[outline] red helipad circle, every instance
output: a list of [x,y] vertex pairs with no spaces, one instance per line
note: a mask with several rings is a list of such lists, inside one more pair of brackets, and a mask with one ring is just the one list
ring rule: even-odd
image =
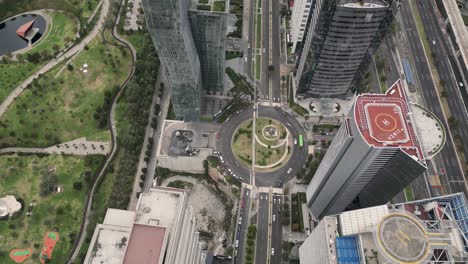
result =
[[385,113],[381,113],[377,115],[376,115],[374,119],[374,124],[381,130],[387,132],[395,131],[398,125],[397,121],[392,115]]

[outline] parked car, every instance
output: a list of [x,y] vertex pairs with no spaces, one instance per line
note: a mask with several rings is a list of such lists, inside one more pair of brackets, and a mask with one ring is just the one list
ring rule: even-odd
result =
[[291,174],[292,170],[292,168],[290,168],[287,170],[287,174]]

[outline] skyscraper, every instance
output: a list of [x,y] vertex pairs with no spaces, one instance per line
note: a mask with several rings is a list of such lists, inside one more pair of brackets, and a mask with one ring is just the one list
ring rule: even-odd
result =
[[291,37],[292,47],[293,53],[296,49],[296,44],[301,43],[306,35],[305,32],[309,17],[311,13],[312,0],[294,0],[294,6],[292,11],[291,24]]
[[196,120],[200,118],[201,96],[203,87],[208,90],[221,90],[224,82],[225,41],[227,25],[227,16],[226,9],[228,5],[224,2],[224,9],[217,13],[218,5],[198,4],[198,1],[184,0],[142,0],[148,28],[165,71],[168,83],[172,89],[172,100],[174,111],[178,119],[189,121]]
[[172,264],[198,264],[205,263],[205,255],[201,249],[196,223],[195,212],[187,203],[187,190],[165,187],[157,187],[141,194],[135,211],[122,210],[109,208],[106,213],[103,224],[98,224],[95,229],[84,263],[89,264],[133,264],[137,263]]
[[197,10],[197,6],[195,6],[189,10],[189,18],[191,26],[192,34],[200,62],[203,86],[206,91],[222,91],[224,86],[225,66],[225,46],[227,26],[227,11],[228,5],[225,5],[224,10],[214,11],[214,7],[211,7],[213,11]]
[[300,262],[309,264],[374,263],[402,264],[417,263],[423,264],[468,263],[467,241],[468,229],[468,212],[467,203],[463,193],[457,193],[450,195],[437,197],[400,204],[383,205],[345,212],[338,215],[328,216],[322,219],[299,249]]
[[[434,120],[438,122],[433,128],[425,129],[419,129],[418,123],[414,121],[412,117],[416,110],[412,112],[400,80],[389,89],[385,95],[369,94],[358,96],[349,116],[341,126],[315,174],[307,189],[307,199],[310,212],[314,219],[321,219],[325,216],[340,213],[351,205],[359,207],[368,207],[386,203],[401,191],[426,170],[425,156],[429,154],[424,151],[423,147],[416,132],[422,133],[420,137],[433,138],[438,141],[438,149],[431,148],[431,155],[435,155],[441,148],[443,144],[443,139],[432,135],[438,127],[442,127],[441,123],[434,116],[426,120]],[[422,120],[428,112],[416,117]]]
[[351,89],[360,75],[366,71],[372,55],[378,47],[383,37],[388,30],[398,6],[398,0],[313,0],[310,6],[312,15],[309,20],[307,27],[307,35],[300,56],[298,67],[296,72],[297,94],[306,97],[345,97],[351,93]]
[[183,119],[187,121],[199,119],[200,115],[201,97],[201,82],[200,65],[192,35],[188,18],[189,0],[142,0],[148,29],[152,37],[153,41],[161,62],[165,70],[167,80],[172,90],[172,95],[171,97],[174,111],[178,119]]

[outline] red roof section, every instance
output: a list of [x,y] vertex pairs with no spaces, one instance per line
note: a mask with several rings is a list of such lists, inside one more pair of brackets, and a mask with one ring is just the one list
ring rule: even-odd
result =
[[31,20],[31,21],[24,24],[17,29],[16,34],[21,37],[25,38],[27,33],[32,27],[34,24],[35,20]]
[[155,264],[162,263],[163,257],[165,251],[167,236],[166,227],[146,225],[134,223],[130,236],[124,258],[123,264],[134,264],[138,263],[145,264]]
[[386,94],[366,94],[358,96],[354,108],[354,115],[356,124],[364,140],[370,145],[377,147],[398,147],[408,154],[414,157],[419,161],[423,161],[423,155],[411,120],[408,115],[408,101],[400,79],[394,85],[387,90]]

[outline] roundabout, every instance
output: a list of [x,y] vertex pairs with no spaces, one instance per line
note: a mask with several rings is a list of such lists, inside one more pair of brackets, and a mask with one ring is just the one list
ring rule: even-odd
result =
[[255,133],[252,133],[252,127],[253,123],[252,119],[243,122],[236,130],[233,135],[231,146],[234,156],[240,164],[250,169],[252,166],[252,140],[255,140],[256,147],[255,152],[255,167],[257,172],[271,172],[283,166],[288,161],[291,156],[292,150],[290,145],[292,141],[292,137],[286,127],[276,120],[271,118],[260,117],[256,118]]
[[266,187],[270,186],[279,187],[293,177],[298,171],[302,169],[306,161],[308,155],[307,148],[307,140],[304,136],[304,146],[300,147],[292,142],[301,135],[305,135],[302,125],[292,116],[278,108],[258,106],[255,128],[255,133],[252,132],[253,126],[252,118],[253,116],[253,109],[249,108],[231,116],[228,122],[223,124],[220,130],[216,144],[217,149],[223,158],[226,169],[230,170],[248,184],[252,184],[251,173],[252,157],[252,137],[255,137],[256,156],[255,169],[255,185]]

